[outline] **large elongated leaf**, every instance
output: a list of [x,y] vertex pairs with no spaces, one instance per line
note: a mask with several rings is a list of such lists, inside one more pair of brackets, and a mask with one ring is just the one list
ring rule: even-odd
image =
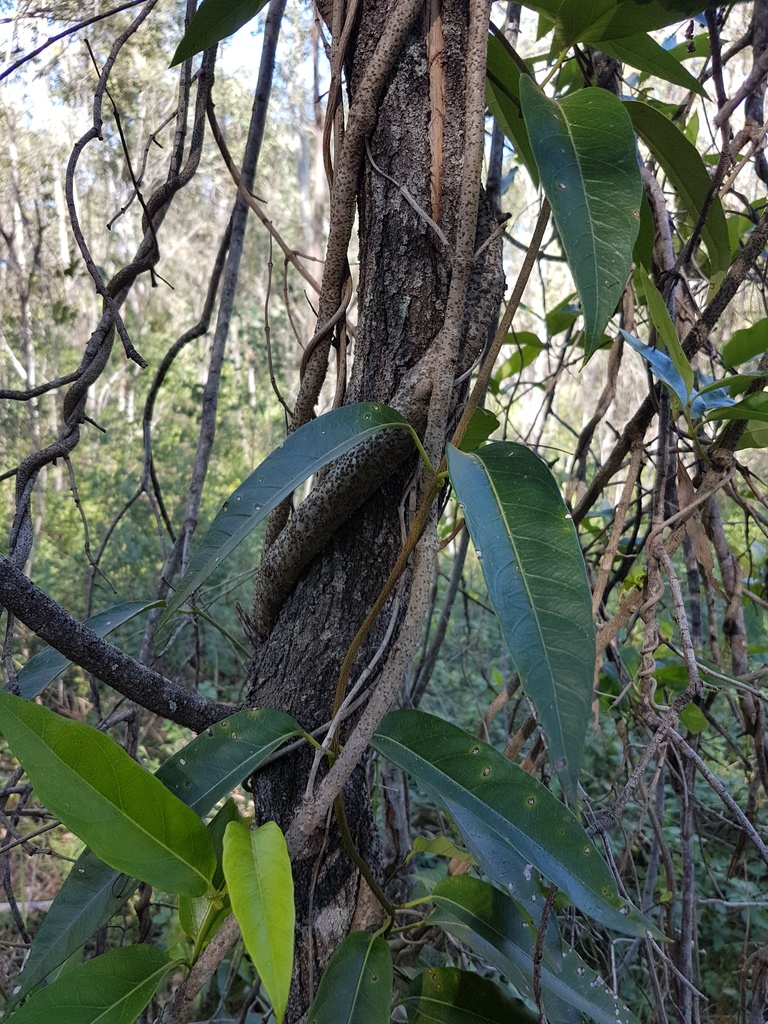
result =
[[544,463],[526,447],[508,442],[495,442],[468,455],[449,447],[448,469],[481,563],[489,594],[527,695],[531,698],[547,735],[551,756],[569,791],[575,792],[592,699],[595,651],[590,594],[584,563],[576,532],[552,475]]
[[[156,777],[199,815],[204,815],[246,777],[254,771],[287,740],[300,734],[302,730],[290,716],[275,708],[255,711],[246,710],[216,724],[166,761],[158,770]],[[136,887],[137,882],[108,866],[87,849],[73,867],[37,932],[20,978],[20,991],[13,997],[18,1001],[81,946],[120,909]]]
[[31,997],[25,1005],[12,1015],[14,1024],[101,1024],[132,1024],[147,1005],[162,979],[175,964],[166,953],[150,945],[138,944],[116,949],[83,963]]
[[585,321],[585,346],[587,358],[598,348],[605,328],[625,288],[631,266],[632,252],[639,228],[639,208],[642,190],[631,123],[620,101],[607,90],[596,88],[583,89],[558,102],[551,100],[526,77],[519,82],[522,111],[544,191],[550,203],[567,260],[580,296]]
[[601,48],[606,53],[623,63],[703,96],[707,95],[700,82],[689,72],[675,55],[663,47],[650,36],[643,32],[636,35],[602,41]]
[[488,39],[486,74],[486,96],[489,108],[504,134],[513,145],[516,153],[531,175],[534,185],[538,186],[539,182],[538,172],[520,107],[519,90],[520,70],[506,49],[503,42],[491,33]]
[[403,1002],[406,1008],[409,1024],[534,1024],[537,1020],[521,1001],[511,999],[494,983],[476,974],[452,968],[431,968],[415,978]]
[[203,0],[193,17],[183,37],[176,50],[170,66],[172,67],[214,45],[231,35],[255,17],[258,12],[265,6],[268,0]]
[[102,859],[117,870],[130,874],[166,891],[202,895],[208,888],[215,866],[215,854],[201,819],[108,737],[85,724],[66,719],[42,707],[5,692],[0,693],[3,732],[13,752],[24,767],[42,802]]
[[[20,695],[28,700],[38,696],[50,682],[71,664],[70,660],[52,647],[45,647],[25,664],[16,676]],[[129,602],[114,606],[87,619],[84,624],[99,636],[103,637],[126,622],[143,612],[159,606],[160,602]]]
[[292,974],[295,918],[294,891],[290,860],[283,834],[277,824],[271,821],[252,831],[244,821],[233,821],[227,825],[224,838],[223,867],[232,908],[241,930],[245,945],[270,999],[278,1024],[282,1023],[287,1004]]
[[[711,180],[699,152],[667,117],[654,107],[639,101],[625,101],[633,126],[655,159],[664,170],[687,211],[691,225],[696,224],[711,186]],[[721,202],[715,194],[702,231],[713,273],[724,272],[730,264],[731,252],[729,233]]]
[[[476,953],[492,964],[528,998],[533,996],[532,983],[534,954],[537,932],[535,924],[522,915],[514,900],[500,890],[479,879],[468,876],[453,876],[440,881],[431,894],[438,911],[430,919],[466,944]],[[545,948],[543,952],[541,979],[548,1019],[553,1020],[556,1014],[550,1012],[547,1003],[550,995],[577,1008],[599,1024],[637,1024],[636,1018],[604,984],[597,974],[572,950],[563,955]]]
[[364,932],[352,932],[343,941],[331,958],[321,978],[316,995],[307,1016],[308,1024],[388,1024],[390,1017],[391,996],[393,980],[392,958],[388,944],[383,938]]
[[306,424],[287,437],[227,499],[213,521],[167,609],[162,621],[166,621],[273,509],[299,485],[319,469],[383,429],[395,427],[411,430],[410,425],[399,413],[379,403],[362,403],[333,410]]
[[493,748],[450,723],[416,710],[399,710],[386,715],[371,744],[383,756],[409,773],[438,804],[451,803],[470,811],[476,825],[503,847],[511,848],[529,865],[555,883],[576,906],[608,927],[630,935],[644,936],[651,925],[636,908],[619,895],[612,873],[575,816],[538,781],[505,758]]

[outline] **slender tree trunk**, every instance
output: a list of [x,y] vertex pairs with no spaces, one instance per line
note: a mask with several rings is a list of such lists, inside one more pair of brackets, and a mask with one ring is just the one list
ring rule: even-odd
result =
[[[433,342],[442,325],[451,272],[454,221],[462,166],[467,5],[463,0],[426,0],[392,69],[360,173],[357,199],[359,223],[359,312],[352,373],[345,401],[391,401]],[[380,590],[400,550],[409,515],[408,494],[416,463],[415,456],[401,465],[349,519],[349,508],[338,508],[338,526],[323,550],[306,568],[253,657],[249,674],[249,705],[282,707],[310,731],[329,720],[340,666],[349,645]],[[327,959],[349,928],[358,902],[358,877],[332,826],[294,864],[297,907],[297,959],[289,1021],[300,1020]],[[465,336],[459,370],[466,369],[477,357],[501,298],[502,280],[498,247],[491,244],[476,261],[465,319]],[[306,789],[311,754],[304,751],[260,774],[254,788],[259,817],[287,826]],[[350,104],[366,85],[366,70],[395,3],[363,0],[347,64]],[[347,816],[359,851],[377,873],[379,854],[363,764],[343,795]],[[408,597],[407,578],[398,597],[389,602],[364,644],[352,675],[353,681],[370,662],[394,624],[394,636]],[[418,406],[408,410],[418,430],[425,426],[429,389]],[[478,228],[478,248],[488,236],[494,222],[485,203]],[[363,926],[377,915],[374,909],[355,918],[355,927]]]

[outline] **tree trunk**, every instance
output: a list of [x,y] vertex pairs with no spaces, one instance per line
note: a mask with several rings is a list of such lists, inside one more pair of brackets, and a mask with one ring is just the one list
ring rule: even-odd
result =
[[[369,142],[372,161],[365,156],[358,187],[359,247],[359,312],[352,374],[345,401],[392,401],[408,374],[412,373],[441,329],[450,279],[453,237],[463,153],[464,74],[467,4],[462,0],[425,0],[423,16],[418,17],[389,77]],[[349,507],[337,508],[338,526],[322,552],[307,566],[277,614],[270,631],[255,653],[249,671],[249,705],[283,707],[309,731],[329,721],[340,666],[349,645],[378,594],[400,550],[409,515],[407,496],[417,462],[410,456],[349,519]],[[297,909],[297,956],[292,1000],[286,1020],[297,1021],[306,1010],[328,956],[348,931],[358,900],[358,875],[332,827],[294,867]],[[503,281],[498,246],[489,244],[476,262],[466,312],[461,371],[476,359],[501,299]],[[260,821],[274,818],[285,828],[305,791],[312,752],[305,750],[259,774],[254,790]],[[350,102],[364,85],[368,63],[395,4],[363,0],[347,66]],[[363,764],[343,794],[347,815],[358,849],[376,874],[379,855]],[[406,578],[397,604],[390,600],[364,644],[351,677],[354,682],[381,645],[394,617],[395,633],[409,594]],[[408,410],[418,430],[426,424],[428,388],[421,407]],[[477,245],[488,237],[493,221],[484,203]],[[365,926],[365,915],[355,919],[355,927]],[[448,242],[428,222],[436,221]]]

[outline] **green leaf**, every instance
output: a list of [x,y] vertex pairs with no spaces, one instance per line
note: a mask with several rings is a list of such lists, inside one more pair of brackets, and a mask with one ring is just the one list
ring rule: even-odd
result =
[[764,423],[756,423],[749,424],[743,433],[736,447],[736,450],[746,450],[752,448],[768,448],[768,422]]
[[232,908],[241,930],[245,945],[272,1004],[278,1024],[282,1023],[288,1000],[293,963],[295,915],[294,891],[290,860],[283,834],[275,822],[270,821],[256,829],[251,830],[246,822],[237,821],[227,824],[224,839],[223,866]]
[[406,1008],[409,1024],[536,1024],[538,1017],[534,1017],[521,1001],[511,999],[494,983],[476,974],[452,968],[431,968],[414,979],[403,1002]]
[[721,352],[723,361],[727,366],[737,366],[765,352],[768,347],[768,316],[758,321],[749,327],[735,331],[722,346]]
[[460,444],[461,450],[465,452],[473,451],[486,441],[490,436],[500,425],[499,419],[491,412],[483,408],[476,408]]
[[[257,711],[244,710],[216,724],[166,761],[157,771],[156,777],[199,815],[203,816],[246,777],[256,770],[288,739],[300,735],[302,730],[290,716],[276,709],[262,709]],[[19,980],[21,989],[13,996],[18,1001],[86,942],[88,938],[113,917],[135,889],[137,883],[104,863],[87,849],[73,866],[36,934]]]
[[163,977],[170,971],[175,963],[162,951],[144,943],[115,949],[79,965],[32,996],[12,1017],[14,1024],[92,1024],[132,1024],[148,1004]]
[[544,191],[549,201],[568,263],[580,296],[585,324],[585,346],[587,359],[594,352],[624,290],[631,269],[632,251],[639,227],[639,208],[642,190],[631,123],[620,101],[607,90],[596,88],[582,89],[558,102],[549,99],[531,80],[520,80],[522,109]]
[[307,1015],[307,1024],[389,1024],[393,975],[392,959],[388,944],[383,938],[364,932],[352,932],[342,942],[332,956],[322,976],[313,1002]]
[[680,720],[687,730],[694,734],[699,734],[710,725],[703,711],[695,703],[691,702],[685,706],[680,715]]
[[420,836],[415,836],[411,845],[413,853],[426,853],[435,856],[445,857],[462,861],[468,863],[474,863],[474,858],[467,851],[459,847],[446,836],[439,836],[431,838]]
[[[438,909],[429,922],[438,924],[499,970],[526,997],[533,998],[532,981],[537,927],[507,894],[483,881],[469,876],[456,876],[443,879],[433,890],[432,898]],[[544,946],[541,974],[545,1011],[549,994],[577,1008],[599,1024],[637,1024],[637,1019],[604,984],[597,974],[573,950],[561,955],[559,950],[551,950]],[[548,1012],[550,1020],[555,1015]]]
[[44,805],[91,848],[96,855],[118,871],[131,874],[167,892],[200,895],[207,891],[216,863],[211,843],[201,819],[107,736],[82,723],[66,719],[42,707],[5,692],[0,692],[3,732],[14,754],[23,766]]
[[[52,647],[45,647],[25,664],[16,677],[21,697],[28,700],[38,696],[50,682],[70,665],[71,661]],[[124,623],[145,611],[161,606],[164,602],[128,602],[107,609],[85,620],[84,624],[101,637],[107,635]]]
[[575,816],[546,789],[541,783],[486,744],[448,722],[420,711],[406,709],[388,713],[371,742],[375,750],[411,775],[439,805],[451,804],[467,810],[473,817],[475,826],[504,848],[508,848],[557,885],[571,902],[601,923],[622,933],[643,937],[652,927],[640,912],[619,895],[613,875]]
[[683,351],[675,328],[663,299],[644,267],[638,266],[636,272],[644,293],[651,320],[659,336],[663,342],[674,365],[683,380],[687,396],[693,389],[694,378],[693,369]]
[[726,419],[736,419],[755,420],[768,423],[768,394],[763,392],[748,396],[737,404],[718,408],[705,417],[705,422]]
[[[594,44],[602,44],[605,40],[622,37],[640,32],[650,32],[689,19],[703,12],[702,0],[622,0],[612,4],[612,8],[587,31],[582,38]],[[568,5],[572,0],[563,0],[564,4]]]
[[680,63],[680,59],[670,51],[665,49],[650,36],[644,33],[631,36],[602,40],[601,49],[610,56],[639,70],[686,89],[706,98],[706,93],[700,82]]
[[[691,226],[696,224],[711,186],[711,179],[698,151],[667,117],[650,105],[637,101],[624,101],[636,131],[666,174],[686,209]],[[702,232],[713,273],[727,270],[731,260],[730,239],[721,201],[715,196],[710,207]]]
[[266,4],[268,0],[203,0],[194,15],[183,37],[176,50],[170,68],[214,45],[233,34],[249,21],[253,19]]
[[551,757],[567,788],[575,795],[582,751],[590,714],[594,676],[595,646],[590,593],[584,562],[575,529],[551,472],[539,458],[526,447],[509,442],[494,442],[467,456],[448,446],[449,475],[460,502],[484,573],[490,597],[527,695],[533,702],[548,739]]
[[519,90],[520,70],[502,42],[491,33],[488,39],[486,74],[486,97],[489,109],[506,137],[511,142],[520,161],[530,173],[534,186],[538,187],[539,181],[538,172],[520,107]]
[[395,427],[411,430],[410,425],[399,413],[380,403],[362,403],[333,410],[307,423],[288,436],[225,501],[196,552],[162,620],[164,623],[193,594],[220,564],[284,498],[291,494],[296,487],[324,465],[338,458],[357,445],[384,429]]
[[[230,911],[229,895],[225,893],[213,899],[210,895],[199,897],[192,897],[181,894],[179,898],[179,922],[186,935],[195,941],[195,949],[202,951]],[[219,894],[225,885],[222,862],[224,833],[228,824],[233,821],[239,821],[240,817],[237,806],[229,797],[206,826],[216,855],[216,868],[212,880],[211,889]]]
[[571,328],[579,316],[580,310],[579,306],[574,304],[572,300],[576,297],[576,293],[572,293],[563,299],[546,314],[545,321],[548,336],[552,337]]

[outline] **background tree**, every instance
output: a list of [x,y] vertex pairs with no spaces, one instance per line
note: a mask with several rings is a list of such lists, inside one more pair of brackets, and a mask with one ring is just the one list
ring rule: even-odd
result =
[[[16,6],[8,23],[9,78],[2,204],[4,458],[8,466],[8,545],[0,564],[8,689],[31,698],[67,668],[50,706],[113,733],[131,756],[156,765],[194,730],[201,738],[165,762],[158,775],[201,815],[243,779],[260,830],[243,831],[230,801],[203,832],[181,815],[170,875],[146,872],[69,815],[28,736],[48,743],[63,767],[93,740],[4,697],[2,730],[41,798],[10,765],[4,800],[3,882],[20,945],[33,939],[19,900],[19,850],[35,850],[22,822],[56,814],[93,849],[72,873],[36,938],[13,1005],[36,1020],[65,997],[38,984],[98,931],[85,985],[123,973],[138,1016],[159,986],[165,1020],[187,1019],[199,992],[240,1016],[322,1020],[389,1020],[393,950],[402,1002],[394,1014],[455,1020],[470,1007],[489,1021],[537,1010],[549,1019],[762,1020],[766,999],[761,890],[768,854],[757,827],[768,772],[762,696],[764,495],[761,488],[766,344],[759,271],[768,228],[761,197],[766,5],[761,1],[697,13],[695,4],[607,0],[597,8],[551,2],[493,5],[477,0],[402,0],[267,7],[250,116],[242,78],[218,67],[217,43],[238,27],[237,5],[187,4],[177,72],[164,69],[181,35],[182,10],[163,12],[150,0],[86,18],[87,66],[71,31],[29,59],[41,17],[58,28],[72,12]],[[168,995],[169,958],[156,956],[163,911],[149,886],[178,895],[190,972]],[[87,132],[64,117],[47,127],[45,172],[25,95],[43,79],[63,111],[90,109]],[[208,572],[263,515],[268,487],[272,509],[256,574],[240,548],[223,577]],[[124,942],[105,926],[133,891],[115,872],[140,878],[136,934]],[[236,954],[223,993],[217,969],[242,931],[262,987],[239,978]],[[110,765],[135,797],[146,783],[106,745],[93,746]],[[448,812],[453,824],[409,798],[403,768]],[[598,620],[594,728],[578,775],[594,675],[591,615]],[[405,710],[381,720],[395,701],[466,725],[470,736]],[[145,614],[142,634],[120,633],[121,651],[102,635]],[[483,776],[500,782],[487,798],[469,784],[482,751]],[[264,870],[279,903],[263,906],[251,880]],[[285,431],[285,444],[220,504]],[[421,868],[414,876],[409,815],[420,834]],[[321,272],[311,258],[318,254],[327,185],[327,235]],[[593,589],[590,609],[577,545],[577,524]],[[296,908],[296,956],[286,935],[287,903]],[[30,661],[38,636],[63,654]],[[281,952],[265,959],[259,929],[264,925]],[[529,447],[482,444],[494,430]],[[407,900],[429,891],[430,922]],[[273,751],[303,729],[328,756],[304,741]],[[274,709],[216,727],[239,709]],[[512,286],[499,328],[504,269]],[[384,754],[378,784],[367,747]],[[549,796],[551,785],[589,829]],[[512,1008],[510,986],[529,1003]],[[206,540],[194,535],[216,513]],[[678,31],[675,49],[656,41]]]

